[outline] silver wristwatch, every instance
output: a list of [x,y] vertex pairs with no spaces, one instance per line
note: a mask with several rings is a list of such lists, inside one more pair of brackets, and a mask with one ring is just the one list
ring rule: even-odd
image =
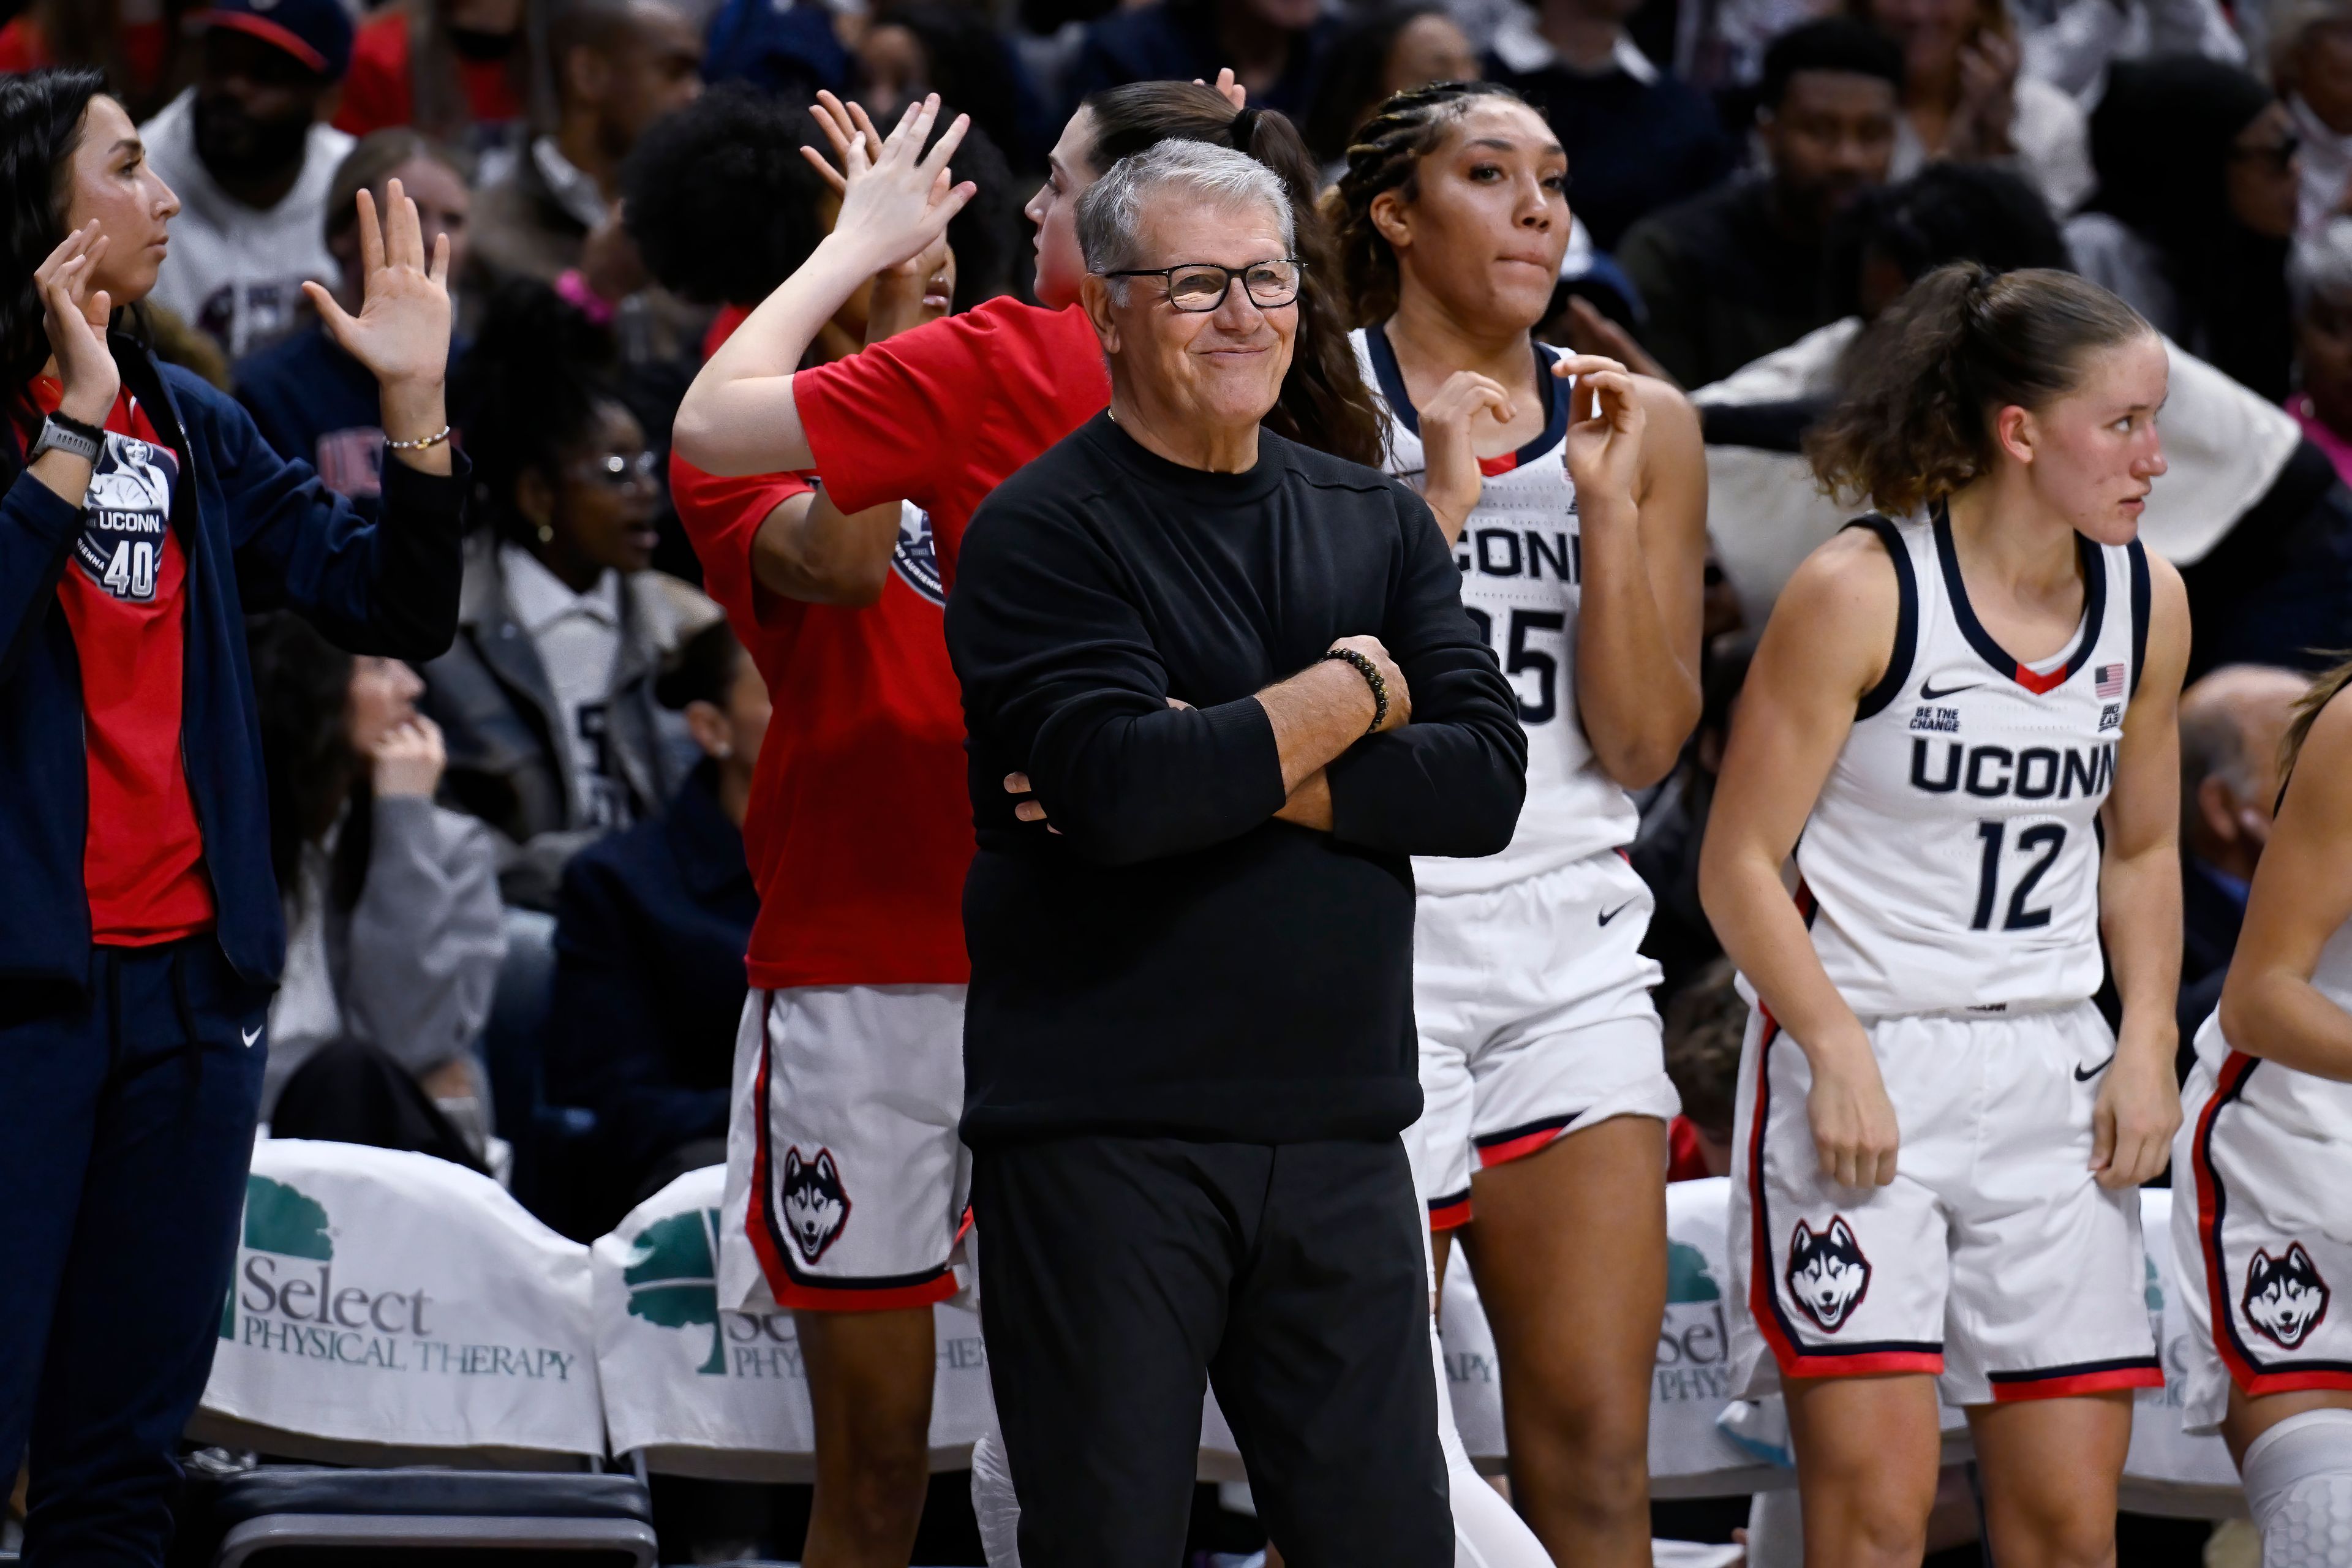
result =
[[50,450],[60,450],[95,464],[102,448],[102,434],[86,426],[76,428],[79,422],[63,423],[58,416],[51,415],[46,420],[26,459],[28,464]]

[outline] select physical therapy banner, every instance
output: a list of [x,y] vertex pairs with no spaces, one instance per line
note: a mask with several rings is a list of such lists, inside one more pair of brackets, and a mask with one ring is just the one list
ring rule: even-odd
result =
[[[720,1309],[718,1278],[724,1167],[688,1172],[637,1208],[593,1248],[594,1321],[611,1451],[617,1456],[646,1449],[657,1468],[751,1479],[804,1479],[814,1440],[806,1383],[792,1313],[772,1308],[742,1311]],[[992,1399],[978,1315],[958,1299],[935,1307],[936,1375],[930,1443],[936,1468],[959,1467],[988,1423]]]
[[268,1140],[256,1147],[232,1288],[222,1307],[217,1351],[202,1407],[206,1413],[319,1439],[419,1448],[498,1447],[581,1454],[603,1453],[601,1405],[591,1323],[588,1249],[547,1229],[491,1180],[429,1155],[327,1142]]

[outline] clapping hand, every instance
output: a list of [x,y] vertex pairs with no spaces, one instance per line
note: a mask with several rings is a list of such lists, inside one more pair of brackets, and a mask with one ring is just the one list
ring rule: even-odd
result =
[[106,290],[91,289],[92,279],[110,244],[95,219],[68,236],[36,271],[35,281],[44,309],[44,329],[58,365],[62,390],[60,411],[68,416],[93,426],[102,424],[113,406],[120,389],[120,372],[104,340],[112,304]]
[[451,331],[451,305],[447,287],[448,247],[446,235],[436,237],[428,267],[417,209],[395,178],[388,184],[389,224],[380,225],[372,194],[363,189],[356,195],[364,282],[363,302],[357,317],[346,312],[325,288],[314,281],[305,283],[304,289],[335,341],[374,375],[383,387],[439,385],[446,375]]
[[969,117],[959,115],[926,153],[923,149],[940,110],[936,93],[910,105],[888,137],[879,137],[863,108],[822,92],[814,112],[842,163],[838,171],[816,150],[803,146],[803,154],[841,195],[834,233],[862,247],[873,273],[910,261],[929,247],[977,190],[971,182],[954,183],[948,162],[969,128]]
[[1469,370],[1453,374],[1419,414],[1425,464],[1421,492],[1451,543],[1457,540],[1483,492],[1483,477],[1475,447],[1483,426],[1507,424],[1515,416],[1515,405],[1507,389],[1491,378]]

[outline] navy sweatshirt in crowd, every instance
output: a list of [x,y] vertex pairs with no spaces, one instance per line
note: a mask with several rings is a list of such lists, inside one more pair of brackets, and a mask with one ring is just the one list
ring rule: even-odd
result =
[[[320,482],[307,462],[284,460],[263,441],[247,411],[192,374],[157,362],[131,340],[109,341],[127,385],[181,461],[170,522],[187,559],[183,755],[215,898],[217,941],[229,963],[249,983],[274,984],[283,963],[285,924],[271,856],[257,710],[247,657],[244,617],[248,612],[292,608],[343,649],[421,662],[446,649],[455,633],[462,563],[460,539],[470,469],[459,455],[452,477],[433,476],[385,460],[381,524],[370,524]],[[0,866],[6,868],[8,897],[0,900],[0,984],[33,980],[81,987],[90,974],[91,927],[83,872],[89,796],[79,673],[73,637],[57,592],[84,513],[19,466],[13,444],[0,457]]]
[[[965,1137],[973,1142],[1097,1131],[1271,1142],[1394,1135],[1420,1113],[1411,982],[1414,890],[1408,856],[1493,854],[1509,843],[1523,797],[1526,749],[1510,689],[1459,602],[1459,572],[1425,504],[1389,477],[1261,433],[1257,464],[1238,475],[1186,468],[1143,449],[1101,415],[1012,477],[980,508],[964,540],[945,620],[950,654],[962,685],[978,847],[963,904],[972,970],[967,1009]],[[1412,723],[1359,742],[1328,768],[1336,830],[1326,834],[1271,819],[1286,799],[1273,726],[1255,693],[1318,660],[1336,638],[1380,637],[1412,689]],[[1052,826],[1019,822],[1002,781],[1027,773]]]

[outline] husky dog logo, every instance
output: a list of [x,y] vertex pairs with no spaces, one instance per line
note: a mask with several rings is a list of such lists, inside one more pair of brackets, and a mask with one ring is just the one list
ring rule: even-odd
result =
[[819,1148],[813,1159],[805,1159],[795,1145],[788,1149],[782,1167],[782,1208],[788,1231],[805,1261],[813,1265],[824,1255],[844,1228],[852,1205],[841,1182],[836,1164],[828,1149]]
[[2325,1317],[2332,1293],[2300,1242],[2293,1242],[2280,1258],[2258,1248],[2250,1260],[2242,1304],[2245,1317],[2256,1330],[2285,1350],[2295,1350]]
[[1817,1234],[1801,1218],[1794,1227],[1786,1275],[1789,1289],[1801,1310],[1826,1332],[1837,1332],[1866,1293],[1873,1268],[1842,1215],[1832,1215],[1824,1229]]

